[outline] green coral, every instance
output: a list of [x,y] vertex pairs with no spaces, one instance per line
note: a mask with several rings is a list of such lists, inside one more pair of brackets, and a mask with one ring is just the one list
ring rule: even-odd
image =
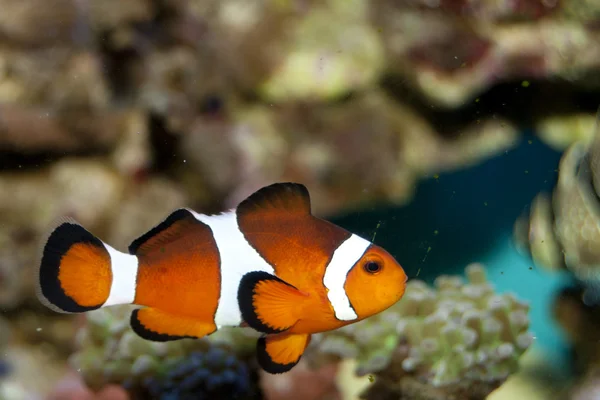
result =
[[398,381],[406,377],[414,378],[430,387],[439,388],[460,385],[502,382],[517,369],[519,358],[532,342],[532,336],[529,330],[528,305],[511,294],[497,294],[491,284],[487,281],[484,268],[479,264],[471,264],[466,268],[467,282],[457,276],[439,276],[432,287],[419,280],[409,280],[403,299],[386,311],[368,319],[332,332],[315,335],[308,352],[307,358],[314,363],[321,363],[333,358],[354,358],[358,360],[357,375],[376,374],[389,382]]
[[155,342],[144,340],[134,333],[129,324],[130,315],[134,308],[130,306],[118,306],[94,311],[87,314],[87,324],[78,332],[77,341],[78,351],[70,358],[70,363],[83,377],[87,384],[94,389],[99,388],[108,383],[124,384],[131,389],[139,386],[145,378],[164,375],[171,366],[192,352],[205,352],[216,347],[232,352],[243,358],[253,353],[257,335],[251,330],[237,328],[223,329],[208,337],[200,339],[185,339],[167,342]]

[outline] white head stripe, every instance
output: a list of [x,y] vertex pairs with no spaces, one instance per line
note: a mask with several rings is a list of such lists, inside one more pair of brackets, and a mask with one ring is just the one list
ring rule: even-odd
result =
[[138,267],[138,260],[136,256],[127,254],[119,251],[104,243],[104,245],[110,255],[112,276],[112,282],[108,298],[103,305],[104,307],[121,304],[132,304],[135,298]]
[[336,249],[325,271],[323,282],[328,291],[327,296],[334,310],[335,315],[338,320],[347,321],[357,319],[358,317],[351,305],[348,297],[344,288],[347,275],[356,263],[363,255],[371,243],[364,239],[358,236],[353,234]]

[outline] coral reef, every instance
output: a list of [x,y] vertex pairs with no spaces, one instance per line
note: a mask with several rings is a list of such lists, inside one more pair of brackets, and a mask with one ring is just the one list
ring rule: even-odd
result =
[[32,297],[34,293],[33,270],[38,261],[40,243],[49,228],[58,218],[69,215],[115,245],[124,248],[143,231],[149,229],[176,208],[188,205],[187,196],[175,182],[158,177],[136,181],[120,173],[117,166],[107,163],[102,159],[64,159],[38,171],[22,171],[0,174],[0,191],[8,195],[0,196],[0,213],[4,215],[0,231],[0,307],[12,310]]
[[0,398],[9,400],[34,399],[43,398],[49,393],[66,371],[66,367],[63,354],[50,343],[30,344],[21,340],[17,331],[12,331],[13,338],[8,346],[3,350],[3,354],[9,366],[9,374],[0,381]]
[[[529,79],[550,76],[561,76],[568,80],[583,81],[587,79],[585,72],[597,70],[599,65],[600,43],[597,30],[584,19],[592,16],[582,12],[581,2],[567,1],[558,3],[539,1],[528,2],[466,1],[459,2],[441,1],[438,7],[425,5],[426,1],[402,2],[387,0],[372,1],[373,23],[379,27],[386,52],[387,62],[394,73],[405,79],[410,86],[432,102],[444,107],[453,108],[460,107],[487,88],[502,81],[513,79]],[[528,11],[523,9],[524,2],[533,5]],[[579,13],[570,13],[569,9],[578,9]],[[561,15],[561,11],[571,15],[567,18]],[[583,57],[576,56],[582,52],[587,55]]]
[[600,318],[600,306],[585,303],[585,288],[579,285],[563,288],[556,298],[553,305],[553,312],[555,319],[560,325],[569,340],[573,349],[574,357],[574,361],[577,369],[581,372],[589,371],[591,369],[600,367],[598,363],[600,355]]
[[272,74],[259,87],[260,94],[268,101],[327,100],[338,98],[353,90],[360,90],[374,84],[383,69],[385,60],[382,45],[375,29],[368,21],[369,1],[359,0],[344,1],[336,0],[327,0],[321,4],[315,3],[307,13],[297,21],[293,29],[289,34],[290,38],[288,43],[283,44],[284,49]]
[[565,287],[556,298],[553,306],[555,319],[560,325],[568,338],[572,348],[574,367],[577,374],[567,397],[571,399],[591,399],[598,398],[600,377],[600,366],[598,362],[600,354],[600,325],[599,321],[600,311],[598,304],[590,304],[586,299],[586,288],[580,285]]
[[327,106],[280,107],[254,106],[233,115],[231,123],[199,120],[181,140],[181,153],[186,163],[185,171],[189,168],[206,178],[206,185],[212,193],[228,193],[224,203],[232,208],[248,194],[269,182],[290,180],[303,182],[310,187],[316,214],[325,215],[346,211],[374,203],[387,202],[402,204],[410,200],[416,180],[426,175],[467,166],[514,146],[518,137],[514,126],[501,118],[485,119],[468,126],[456,138],[444,138],[410,107],[397,103],[379,90],[355,96],[342,104],[334,104]]
[[257,372],[252,370],[247,363],[239,360],[235,354],[218,347],[211,347],[205,352],[194,352],[184,358],[167,364],[168,371],[163,376],[146,378],[142,383],[151,399],[212,399],[218,398],[253,399],[260,399],[261,396],[257,386]]
[[340,376],[338,365],[333,363],[325,365],[320,368],[313,368],[302,358],[299,363],[288,373],[276,375],[271,375],[263,371],[260,371],[261,386],[266,400],[340,400],[349,398],[344,396],[340,392],[339,376]]
[[95,392],[86,387],[77,373],[70,372],[56,384],[52,391],[47,398],[47,400],[83,399],[90,400],[131,400],[129,395],[120,385],[108,385],[100,390]]
[[375,383],[365,393],[366,398],[446,399],[451,398],[483,398],[508,378],[518,367],[518,359],[529,347],[533,340],[529,330],[528,305],[509,294],[497,294],[486,278],[483,266],[471,263],[466,270],[468,280],[466,284],[460,277],[448,276],[437,277],[434,289],[419,280],[409,280],[404,298],[389,310],[362,322],[331,332],[315,335],[307,354],[308,360],[317,365],[341,358],[358,358],[357,375],[375,374]]
[[11,336],[10,327],[7,321],[2,317],[0,317],[0,382],[3,377],[7,375],[9,371],[9,366],[6,359],[3,351],[8,344],[10,340]]
[[[185,206],[206,212],[232,207],[252,191],[273,181],[296,180],[310,187],[315,213],[324,216],[383,203],[404,204],[410,201],[418,179],[469,166],[510,149],[518,142],[520,122],[532,123],[546,142],[561,150],[580,138],[592,147],[585,158],[577,146],[566,152],[554,197],[538,197],[529,218],[520,221],[517,232],[536,260],[559,268],[569,268],[590,287],[600,282],[595,188],[600,187],[599,146],[587,132],[593,120],[571,93],[598,89],[600,7],[592,0],[541,1],[431,0],[292,0],[140,0],[91,2],[83,0],[0,0],[0,309],[10,312],[8,323],[21,342],[14,350],[16,378],[7,387],[23,399],[29,395],[27,381],[47,364],[56,372],[73,349],[73,333],[80,320],[71,316],[54,317],[41,313],[33,295],[32,272],[49,225],[64,214],[73,217],[120,250],[176,208]],[[413,281],[406,299],[391,310],[357,326],[316,337],[311,348],[324,350],[316,359],[358,357],[358,373],[375,373],[378,382],[368,396],[386,392],[462,393],[454,379],[461,376],[485,393],[513,369],[527,339],[526,307],[508,295],[497,296],[486,282],[459,284],[455,278],[440,278],[435,290]],[[168,393],[168,382],[179,378],[165,375],[172,364],[191,366],[216,348],[240,357],[236,365],[254,371],[246,356],[255,350],[243,329],[221,332],[207,340],[154,345],[140,340],[127,328],[128,309],[92,312],[80,334],[78,351],[71,361],[95,391],[114,383],[142,390],[147,376],[155,379],[154,393]],[[316,371],[308,370],[304,360],[294,385],[279,380],[263,386],[275,397],[339,395],[331,377],[338,368],[329,364]],[[479,101],[492,86],[513,81],[510,100]],[[206,383],[233,375],[220,370],[210,378],[201,374],[190,378],[190,390],[206,391]],[[34,392],[42,393],[58,372],[46,373]],[[590,173],[582,180],[576,165],[589,159]],[[529,83],[545,81],[551,92],[529,90]],[[414,337],[418,329],[440,335],[437,341],[426,335]],[[318,371],[324,371],[319,383],[308,384]],[[555,87],[559,78],[569,94]],[[500,305],[483,308],[495,298]],[[443,324],[437,320],[445,314],[451,317]],[[507,108],[521,108],[516,117]],[[481,365],[483,356],[495,362]],[[244,387],[237,374],[232,381]],[[478,277],[477,266],[468,273]]]
[[[255,390],[247,375],[252,372],[253,365],[248,359],[254,350],[257,336],[253,332],[242,329],[221,331],[204,339],[197,340],[187,339],[171,342],[152,342],[142,339],[133,332],[129,325],[130,312],[134,309],[128,306],[120,306],[89,313],[84,327],[79,331],[77,341],[78,350],[70,359],[71,367],[82,374],[87,385],[93,389],[99,389],[110,383],[121,384],[136,395],[147,390],[155,394],[162,393],[168,397],[168,392],[173,389],[172,384],[180,379],[187,379],[181,390],[200,391],[207,394],[233,379],[235,383],[233,390]],[[188,370],[203,367],[189,377],[182,378],[183,371]],[[242,369],[246,372],[242,380],[240,373]]]

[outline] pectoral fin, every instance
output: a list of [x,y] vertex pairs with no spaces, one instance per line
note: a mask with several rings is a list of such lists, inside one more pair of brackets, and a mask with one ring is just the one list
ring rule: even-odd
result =
[[308,294],[297,289],[274,275],[261,271],[255,271],[246,274],[241,280],[238,293],[238,300],[243,319],[250,327],[260,332],[272,334],[283,332],[291,327],[297,322],[304,303],[308,299]]
[[133,311],[130,322],[132,328],[137,335],[147,340],[163,342],[177,340],[187,338],[200,338],[216,331],[216,326],[213,321],[209,323],[192,318],[169,314],[153,308],[144,308]]
[[277,374],[286,372],[292,369],[299,361],[310,341],[311,336],[307,334],[282,334],[280,335],[274,335],[260,338],[257,343],[257,358],[260,366],[267,372],[273,374]]

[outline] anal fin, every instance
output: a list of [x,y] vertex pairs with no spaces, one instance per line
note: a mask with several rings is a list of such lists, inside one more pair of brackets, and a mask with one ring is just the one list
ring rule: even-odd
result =
[[250,327],[260,332],[271,334],[283,332],[293,326],[298,320],[304,302],[308,299],[308,294],[302,291],[273,275],[263,271],[248,272],[241,280],[238,292],[238,301],[243,319]]
[[306,348],[310,342],[311,336],[308,334],[283,334],[261,337],[257,343],[257,358],[260,366],[267,372],[273,374],[277,374],[286,372],[292,369],[299,361]]
[[170,314],[153,308],[144,308],[133,311],[130,322],[132,328],[137,335],[147,340],[162,342],[190,338],[200,338],[209,335],[217,330],[216,325],[212,322],[199,321],[194,318]]

